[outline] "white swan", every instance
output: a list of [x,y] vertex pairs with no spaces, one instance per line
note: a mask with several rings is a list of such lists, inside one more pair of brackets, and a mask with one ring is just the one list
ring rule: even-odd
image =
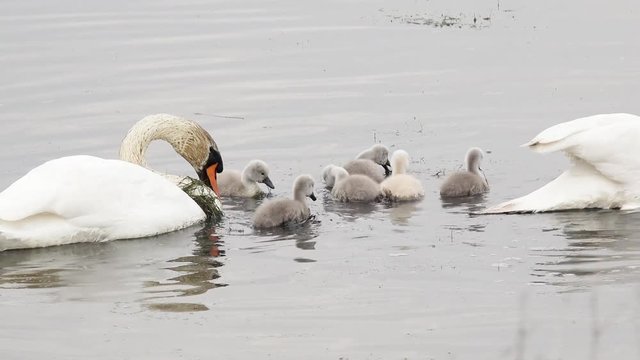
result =
[[409,156],[407,152],[403,150],[396,150],[392,156],[391,162],[394,173],[380,184],[385,197],[393,201],[412,201],[422,199],[424,196],[424,189],[420,181],[416,178],[406,173],[409,163]]
[[618,114],[605,114],[590,116],[559,124],[546,129],[524,145],[539,153],[562,151],[571,159],[571,167],[555,179],[532,193],[487,209],[484,213],[535,212],[575,209],[598,208],[608,209],[612,208],[633,209],[640,207],[640,125],[640,116],[620,113]]
[[314,192],[314,181],[312,177],[308,175],[300,175],[295,179],[293,187],[294,199],[280,199],[268,200],[261,204],[256,210],[254,218],[254,227],[259,228],[271,228],[294,223],[299,223],[308,219],[310,215],[309,208],[304,198],[309,197],[315,202],[316,198]]
[[331,192],[334,199],[344,202],[369,202],[379,200],[382,196],[380,185],[372,179],[367,176],[358,174],[350,175],[344,168],[333,165],[328,165],[324,172],[331,173],[326,177],[333,179],[334,185]]
[[481,163],[484,155],[481,149],[477,148],[472,148],[467,151],[465,161],[468,169],[451,174],[442,184],[440,190],[440,194],[442,198],[448,198],[472,196],[488,192],[489,186],[481,167]]
[[221,196],[244,197],[257,197],[265,194],[257,184],[262,182],[271,189],[275,188],[269,177],[269,169],[266,163],[260,160],[251,160],[245,167],[241,173],[236,170],[227,170],[218,176],[218,183]]
[[[118,239],[146,237],[179,229],[203,220],[206,215],[196,202],[172,182],[161,175],[128,161],[104,159],[81,155],[65,157],[49,161],[35,168],[0,193],[0,251],[10,249],[40,247],[81,242],[98,242]],[[193,166],[202,180],[216,190],[216,173],[222,169],[222,160],[216,144],[206,131],[191,121],[167,115],[145,117],[133,127],[123,142],[121,150],[122,158],[144,165],[144,153],[150,141],[157,139],[165,139]]]
[[[387,147],[379,143],[360,153],[355,160],[350,161],[343,166],[346,171],[350,174],[360,174],[368,176],[380,184],[385,178],[391,174],[391,169],[389,169],[390,164],[388,157],[389,151]],[[385,172],[383,176],[378,166],[382,166]]]

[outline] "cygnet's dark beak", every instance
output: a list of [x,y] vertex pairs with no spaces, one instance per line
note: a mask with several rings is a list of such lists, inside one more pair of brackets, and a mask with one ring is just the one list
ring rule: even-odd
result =
[[314,193],[312,193],[308,196],[314,201],[316,201],[316,197]]
[[387,162],[383,165],[381,166],[384,168],[385,172],[385,176],[387,177],[391,175],[392,173],[391,165],[388,159]]
[[267,186],[272,189],[276,189],[275,188],[272,182],[269,177],[265,177],[263,181],[263,183]]

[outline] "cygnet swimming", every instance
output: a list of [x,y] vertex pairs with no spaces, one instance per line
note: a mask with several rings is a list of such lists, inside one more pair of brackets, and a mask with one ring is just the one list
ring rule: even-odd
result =
[[254,227],[259,228],[271,228],[293,223],[299,223],[307,220],[311,214],[305,198],[310,197],[314,202],[316,199],[314,192],[314,181],[312,177],[308,175],[301,175],[296,178],[293,187],[293,199],[280,199],[268,200],[261,204],[256,210],[254,218]]
[[241,173],[236,170],[226,170],[222,173],[218,175],[218,184],[221,196],[242,197],[255,197],[263,195],[264,193],[257,183],[263,183],[270,188],[274,190],[274,186],[269,177],[269,169],[266,163],[260,160],[251,160],[246,166]]
[[[385,178],[391,174],[390,164],[388,159],[389,151],[387,147],[381,144],[377,144],[362,152],[353,160],[344,165],[344,168],[350,175],[359,174],[365,175],[371,178],[380,184]],[[381,172],[378,166],[382,166],[384,169],[384,176]]]
[[440,189],[440,194],[442,198],[464,197],[477,195],[489,191],[489,186],[481,167],[481,163],[484,155],[482,150],[478,148],[472,148],[467,151],[465,163],[466,161],[467,170],[458,172],[452,174],[445,180]]
[[336,165],[332,164],[327,166],[323,169],[322,176],[322,178],[326,188],[328,189],[332,189],[335,183],[335,174],[333,170]]
[[328,177],[335,182],[331,192],[334,199],[344,202],[369,202],[379,200],[382,196],[380,185],[367,176],[358,174],[350,175],[344,168],[333,165],[329,165],[325,170],[330,174]]
[[392,156],[391,163],[394,170],[393,174],[381,183],[381,187],[385,197],[392,201],[409,201],[418,200],[424,197],[424,189],[420,181],[416,178],[406,173],[409,163],[409,156],[407,152],[403,150],[396,150]]

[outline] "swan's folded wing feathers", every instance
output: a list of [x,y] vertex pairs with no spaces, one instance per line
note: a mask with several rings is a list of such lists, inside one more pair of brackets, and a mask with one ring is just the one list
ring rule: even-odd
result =
[[564,151],[569,158],[575,157],[591,165],[604,176],[613,181],[631,186],[640,186],[640,140],[640,121],[621,124],[615,123],[580,133],[572,139],[573,145]]
[[0,193],[0,219],[7,221],[17,221],[36,214],[50,213],[57,215],[54,206],[57,188],[58,188],[56,172],[52,172],[52,160],[29,171],[26,175],[16,181],[6,189]]
[[[166,179],[140,166],[118,160],[107,160],[89,156],[71,156],[53,160],[37,167],[0,194],[0,218],[6,221],[15,221],[42,214],[52,214],[69,221],[75,225],[87,227],[100,227],[109,226],[118,230],[110,232],[115,238],[147,236],[152,234],[175,230],[194,223],[206,217],[198,205],[189,198],[182,190]],[[118,224],[128,224],[119,227]]]
[[628,122],[640,122],[640,117],[632,114],[619,113],[621,114],[602,114],[585,117],[562,123],[555,125],[544,130],[528,142],[522,145],[528,147],[536,152],[545,153],[566,149],[576,144],[571,137],[584,132],[594,130],[596,131],[614,124],[618,124]]

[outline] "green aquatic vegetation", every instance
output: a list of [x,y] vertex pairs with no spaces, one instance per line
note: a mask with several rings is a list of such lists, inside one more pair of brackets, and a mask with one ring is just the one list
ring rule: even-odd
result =
[[216,221],[222,218],[223,214],[220,201],[217,195],[202,181],[190,177],[186,177],[177,185],[198,204],[205,213],[207,217],[207,220],[212,220]]

